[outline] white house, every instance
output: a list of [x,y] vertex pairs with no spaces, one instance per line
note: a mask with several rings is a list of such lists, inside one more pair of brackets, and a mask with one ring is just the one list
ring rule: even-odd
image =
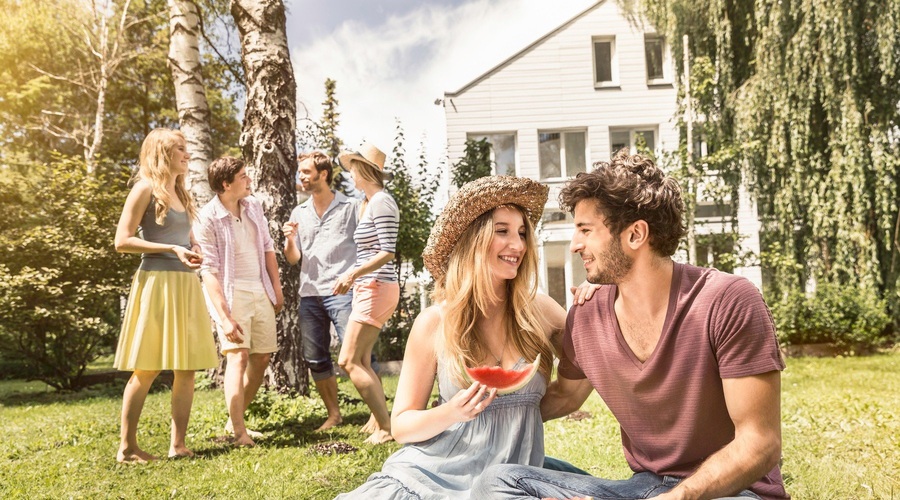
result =
[[[613,0],[602,0],[458,90],[444,94],[443,103],[446,119],[449,162],[455,165],[463,155],[466,140],[486,138],[492,145],[495,174],[525,176],[548,184],[552,190],[543,217],[540,287],[564,306],[571,305],[569,286],[583,282],[584,270],[579,257],[569,253],[568,246],[574,229],[570,217],[558,208],[558,191],[567,178],[590,168],[593,162],[610,158],[611,153],[627,146],[633,150],[642,142],[658,154],[678,147],[679,133],[673,118],[678,109],[672,55],[666,40],[655,33],[650,25],[636,26],[627,20]],[[726,222],[713,211],[697,211],[701,221],[720,225]],[[761,287],[758,268],[750,273],[737,269]],[[753,210],[746,213],[752,223],[757,220]]]

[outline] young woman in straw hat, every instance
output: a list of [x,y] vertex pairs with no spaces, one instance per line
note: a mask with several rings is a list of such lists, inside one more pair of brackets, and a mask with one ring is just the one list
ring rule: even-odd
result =
[[[427,267],[435,279],[434,305],[418,315],[409,337],[392,413],[392,435],[406,445],[386,461],[381,472],[375,473],[359,489],[338,498],[400,499],[405,498],[468,498],[473,479],[486,467],[500,463],[542,465],[544,461],[543,435],[540,402],[549,381],[553,356],[551,339],[564,329],[565,311],[550,298],[536,292],[538,262],[534,231],[547,199],[547,187],[530,179],[494,176],[470,182],[453,196],[432,230],[424,256]],[[539,372],[528,384],[514,393],[498,396],[495,389],[466,381],[463,368],[487,365],[519,370],[540,355]],[[432,408],[428,403],[436,379],[440,394],[440,404]]]
[[194,371],[214,367],[218,362],[211,326],[199,280],[195,274],[202,261],[191,227],[196,211],[184,184],[189,159],[184,138],[180,132],[167,129],[155,129],[149,133],[142,145],[136,182],[126,200],[116,231],[115,246],[118,252],[142,254],[141,264],[134,276],[119,338],[114,365],[118,369],[133,372],[124,390],[121,420],[121,437],[117,458],[118,462],[145,462],[157,458],[138,447],[136,435],[137,426],[150,386],[161,370],[173,370],[171,443],[169,457],[194,455],[184,444],[193,397]]
[[358,189],[364,191],[365,199],[361,205],[357,226],[353,236],[357,247],[357,261],[355,266],[338,278],[334,288],[334,294],[343,294],[353,288],[352,309],[337,362],[348,375],[372,413],[370,423],[362,429],[372,434],[365,442],[377,444],[391,440],[391,423],[381,380],[371,366],[372,350],[383,325],[393,314],[399,302],[399,287],[396,269],[393,262],[399,225],[399,212],[396,202],[384,189],[384,181],[392,177],[384,171],[385,154],[372,145],[364,143],[357,152],[343,152],[339,157],[340,164],[349,170]]

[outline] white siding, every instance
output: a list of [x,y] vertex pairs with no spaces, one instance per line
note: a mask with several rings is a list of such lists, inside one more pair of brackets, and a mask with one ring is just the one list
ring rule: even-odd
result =
[[[540,43],[521,53],[456,95],[448,94],[444,102],[447,124],[449,159],[452,165],[462,156],[467,133],[485,133],[497,131],[517,131],[517,171],[520,176],[539,177],[537,135],[539,130],[578,129],[587,131],[588,163],[610,158],[609,128],[640,126],[657,130],[657,150],[675,149],[678,137],[672,118],[676,110],[676,91],[672,86],[647,87],[644,57],[644,32],[633,26],[621,15],[613,0],[601,3]],[[592,38],[597,36],[615,36],[618,65],[618,88],[594,89]]]
[[[647,85],[644,45],[645,32],[653,34],[649,26],[633,26],[618,9],[615,0],[604,0],[590,9],[457,92],[445,94],[443,104],[446,116],[449,164],[455,164],[463,155],[467,134],[486,134],[499,132],[516,133],[516,175],[539,179],[538,132],[553,130],[574,130],[586,132],[587,165],[610,158],[610,129],[651,129],[655,131],[655,151],[660,152],[677,149],[679,139],[674,117],[677,110],[677,92],[673,85]],[[598,37],[615,37],[616,86],[595,88],[593,42]],[[738,221],[750,249],[758,251],[754,207],[746,207]],[[572,232],[572,225],[557,225],[541,235],[544,242],[568,241]],[[557,208],[562,179],[546,181],[551,189],[547,207]],[[736,270],[761,287],[758,267]],[[664,73],[671,78],[674,74],[670,53],[666,55]],[[570,280],[573,265],[581,265],[580,259],[567,263],[566,277]],[[542,265],[541,288],[547,285],[546,268]],[[700,232],[710,231],[711,227],[698,226]]]

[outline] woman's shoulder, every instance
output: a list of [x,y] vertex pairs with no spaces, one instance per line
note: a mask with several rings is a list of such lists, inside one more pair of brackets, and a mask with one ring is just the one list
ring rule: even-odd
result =
[[142,178],[138,178],[132,187],[131,192],[141,194],[147,193],[148,194],[152,193],[152,184],[148,181]]
[[416,318],[409,336],[408,342],[416,346],[419,351],[421,351],[429,346],[433,346],[435,336],[440,329],[442,319],[439,306],[433,305],[421,311]]
[[139,179],[134,183],[128,196],[128,198],[141,205],[147,206],[151,203],[153,189],[151,183],[143,179]]
[[370,205],[374,206],[387,207],[398,208],[395,199],[389,193],[384,190],[382,190],[373,195],[373,196],[369,201]]
[[441,306],[437,303],[426,308],[419,313],[416,320],[417,322],[421,321],[424,326],[439,326],[442,318]]
[[544,293],[538,292],[535,297],[535,304],[538,309],[540,313],[555,311],[560,311],[565,312],[564,308],[557,303],[555,299]]

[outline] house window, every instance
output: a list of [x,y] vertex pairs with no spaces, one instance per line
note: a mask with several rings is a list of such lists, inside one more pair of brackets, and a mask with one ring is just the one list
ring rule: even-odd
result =
[[617,62],[614,37],[593,37],[593,44],[594,84],[595,88],[600,88],[610,86],[617,86],[618,75],[617,74]]
[[540,173],[541,179],[563,178],[573,176],[580,172],[584,172],[586,168],[586,144],[585,131],[539,131],[539,151]]
[[668,53],[664,38],[656,35],[645,35],[645,56],[647,79],[648,84],[669,83],[666,74],[666,69]]
[[493,174],[498,175],[516,175],[516,138],[515,133],[495,133],[493,134],[467,134],[467,139],[478,141],[484,139],[491,145],[491,159],[493,167]]
[[560,209],[545,208],[541,218],[541,222],[544,228],[550,225],[562,225],[573,224],[574,220],[571,214]]
[[697,265],[704,267],[713,267],[721,271],[731,273],[734,271],[736,246],[736,235],[732,233],[711,233],[713,234],[699,235],[696,236],[697,255]]
[[612,156],[623,148],[627,148],[631,154],[646,152],[654,153],[656,149],[656,131],[652,129],[638,128],[633,129],[610,129],[610,151]]

